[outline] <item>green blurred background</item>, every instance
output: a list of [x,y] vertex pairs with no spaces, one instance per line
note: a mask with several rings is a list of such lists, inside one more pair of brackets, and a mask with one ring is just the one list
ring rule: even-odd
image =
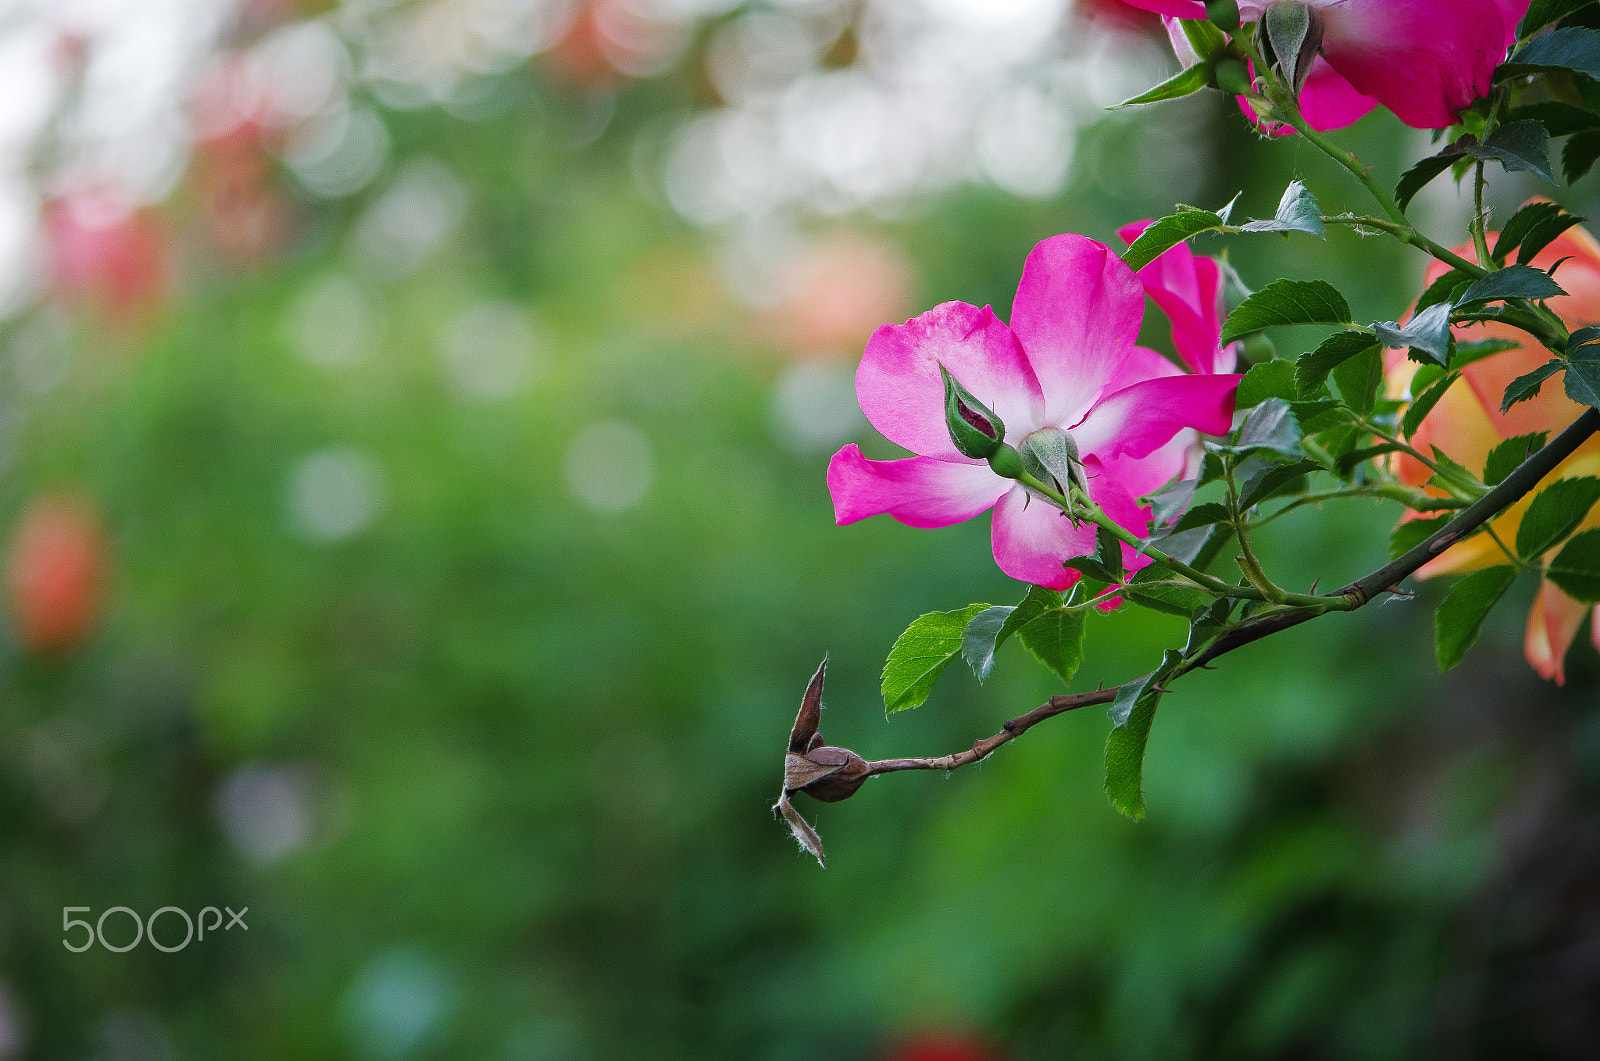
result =
[[[1360,206],[1355,186],[1298,143],[1260,141],[1225,100],[1200,96],[1163,110],[1103,111],[1171,71],[1159,26],[1117,4],[666,0],[31,4],[17,0],[3,26],[14,83],[35,49],[48,92],[6,141],[19,231],[0,335],[0,516],[9,580],[0,644],[0,1058],[824,1059],[1588,1057],[1600,1032],[1600,668],[1582,637],[1563,689],[1538,682],[1519,656],[1528,586],[1455,673],[1435,673],[1429,605],[1440,591],[1300,627],[1184,681],[1156,722],[1146,770],[1148,820],[1123,821],[1100,793],[1104,714],[1067,715],[953,777],[895,774],[836,807],[801,800],[831,855],[821,871],[770,818],[784,742],[807,677],[831,653],[824,734],[870,757],[953,752],[1056,691],[1046,670],[1012,646],[986,686],[952,668],[923,708],[885,721],[875,679],[894,637],[916,614],[1023,595],[991,562],[986,518],[942,531],[833,523],[823,470],[844,441],[892,455],[854,410],[851,373],[869,330],[949,299],[992,304],[1003,317],[1032,243],[1062,230],[1100,237],[1184,200],[1268,217],[1285,182],[1304,178],[1329,211]],[[1421,260],[1340,230],[1324,244],[1264,237],[1226,248],[1247,284],[1287,274],[1335,279],[1363,319],[1394,319],[1411,299]],[[1260,548],[1289,585],[1337,584],[1381,562],[1395,510],[1356,503],[1282,519]],[[216,931],[176,952],[64,948],[62,909],[248,907],[247,930]],[[1183,630],[1176,619],[1125,612],[1093,623],[1080,689],[1142,673]],[[1343,136],[1391,182],[1428,139],[1378,114]],[[1445,239],[1465,210],[1447,187],[1421,207]],[[169,110],[136,109],[163,76]],[[134,929],[117,913],[103,931],[118,946]]]

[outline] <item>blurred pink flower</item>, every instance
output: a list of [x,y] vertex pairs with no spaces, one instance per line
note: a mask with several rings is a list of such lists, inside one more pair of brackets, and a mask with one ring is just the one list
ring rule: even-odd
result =
[[[1311,127],[1324,131],[1349,125],[1379,104],[1388,108],[1405,124],[1418,128],[1446,128],[1457,123],[1457,113],[1487,92],[1493,72],[1515,39],[1516,26],[1531,0],[1308,0],[1324,19],[1323,46],[1300,96],[1302,112]],[[1205,6],[1200,0],[1125,0],[1135,6],[1164,15],[1181,57],[1188,45],[1171,19],[1206,19]],[[1259,20],[1269,3],[1245,2],[1239,5],[1243,21]]]
[[94,627],[102,610],[109,548],[97,507],[87,494],[75,491],[40,495],[29,502],[13,530],[5,558],[6,604],[18,641],[32,652],[64,651],[80,643]]
[[[912,527],[940,527],[963,521],[993,508],[992,541],[996,563],[1011,577],[1055,589],[1067,589],[1080,577],[1061,563],[1094,550],[1094,525],[1075,525],[1056,507],[1031,501],[1026,488],[957,451],[946,429],[941,365],[1004,421],[1006,443],[1016,446],[1043,427],[1070,431],[1083,463],[1091,497],[1118,524],[1136,535],[1147,534],[1149,511],[1134,499],[1160,487],[1185,469],[1187,447],[1176,437],[1187,428],[1218,435],[1229,430],[1238,375],[1184,375],[1161,355],[1135,345],[1143,314],[1144,289],[1132,271],[1102,243],[1069,233],[1042,241],[1027,257],[1008,328],[990,309],[948,302],[901,325],[882,325],[870,339],[857,374],[858,400],[867,417],[883,435],[919,456],[889,461],[868,461],[853,443],[842,448],[829,464],[828,483],[840,525],[884,513]],[[1124,563],[1131,571],[1148,561],[1124,546]]]
[[97,301],[115,313],[126,317],[153,306],[163,296],[167,272],[164,228],[150,212],[131,209],[116,196],[87,190],[58,199],[45,207],[44,222],[54,286],[66,297],[77,300]]

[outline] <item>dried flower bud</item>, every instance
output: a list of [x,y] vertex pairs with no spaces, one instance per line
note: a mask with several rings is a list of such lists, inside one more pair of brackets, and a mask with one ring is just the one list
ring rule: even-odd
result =
[[827,662],[826,657],[809,683],[790,736],[785,762],[783,787],[773,812],[787,821],[796,840],[825,867],[821,839],[793,806],[789,797],[796,792],[803,792],[822,802],[836,802],[852,796],[870,775],[867,762],[850,750],[826,745],[818,731],[822,704],[821,700]]

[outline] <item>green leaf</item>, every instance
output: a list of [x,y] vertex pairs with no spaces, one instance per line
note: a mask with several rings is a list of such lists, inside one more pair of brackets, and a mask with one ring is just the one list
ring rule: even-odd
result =
[[1600,157],[1600,132],[1584,132],[1572,136],[1563,147],[1562,154],[1563,176],[1569,185],[1577,182],[1589,172]]
[[1392,443],[1383,443],[1376,445],[1354,450],[1340,455],[1337,461],[1338,473],[1342,479],[1349,479],[1359,466],[1370,460],[1390,453],[1402,451],[1405,447]]
[[881,679],[882,696],[888,713],[916,707],[925,701],[939,675],[962,648],[964,630],[970,621],[990,606],[985,604],[974,604],[960,610],[925,614],[912,622],[896,641],[886,660]]
[[1208,593],[1186,579],[1177,576],[1163,564],[1153,562],[1135,574],[1124,587],[1124,595],[1139,605],[1187,618],[1198,607],[1205,605],[1212,599]]
[[1414,312],[1419,312],[1435,304],[1446,303],[1453,305],[1458,301],[1459,293],[1465,290],[1473,281],[1473,276],[1459,269],[1453,268],[1444,273],[1429,286],[1418,299]]
[[1163,524],[1175,518],[1188,509],[1192,502],[1199,483],[1198,479],[1183,479],[1171,483],[1152,494],[1148,495],[1146,499],[1152,507],[1152,521],[1158,525]]
[[1567,396],[1580,404],[1600,408],[1600,345],[1589,342],[1575,346],[1569,343],[1564,381]]
[[1242,226],[1244,232],[1303,232],[1325,239],[1325,227],[1318,203],[1301,182],[1297,180],[1289,184],[1282,196],[1273,220],[1251,220]]
[[961,655],[981,682],[991,673],[998,649],[1012,634],[1050,608],[1058,607],[1062,599],[1059,592],[1038,586],[1030,586],[1027,595],[1018,606],[992,606],[980,612],[969,621],[963,632]]
[[1600,603],[1600,529],[1591,529],[1574,535],[1556,558],[1546,569],[1545,575],[1569,596],[1585,604]]
[[1536,495],[1518,526],[1516,548],[1520,558],[1531,559],[1549,550],[1577,529],[1600,496],[1600,479],[1592,477],[1556,479]]
[[[1105,754],[1105,791],[1114,808],[1127,818],[1136,821],[1143,819],[1146,807],[1142,791],[1142,768],[1149,733],[1161,694],[1151,689],[1153,675],[1129,685],[1136,687],[1123,722],[1112,729],[1107,739]],[[1124,686],[1118,693],[1119,701],[1130,686]]]
[[1508,171],[1526,171],[1535,173],[1552,184],[1556,183],[1549,161],[1548,137],[1543,126],[1535,120],[1524,120],[1503,124],[1486,140],[1481,143],[1463,144],[1464,153],[1482,161],[1498,161]]
[[1238,387],[1235,405],[1237,409],[1249,408],[1268,398],[1278,397],[1289,402],[1299,397],[1296,382],[1295,364],[1286,360],[1276,359],[1252,366],[1244,375]]
[[1374,343],[1365,351],[1347,359],[1332,371],[1333,378],[1345,403],[1363,417],[1372,411],[1376,397],[1384,379],[1384,365],[1379,349]]
[[1517,210],[1502,228],[1493,248],[1492,257],[1497,261],[1503,261],[1518,247],[1525,236],[1537,225],[1562,215],[1563,209],[1560,204],[1548,202],[1533,202]]
[[1569,228],[1581,222],[1584,218],[1569,214],[1561,214],[1538,223],[1522,240],[1518,256],[1519,263],[1529,263],[1542,250]]
[[1516,568],[1509,565],[1502,565],[1475,572],[1459,581],[1440,604],[1435,615],[1435,647],[1440,668],[1445,671],[1454,666],[1477,639],[1483,622],[1489,611],[1511,585],[1517,573]]
[[1195,63],[1167,80],[1139,95],[1115,104],[1107,109],[1119,109],[1124,107],[1156,103],[1184,97],[1206,88],[1209,83],[1210,75],[1206,65],[1202,63]]
[[1300,461],[1290,465],[1264,464],[1261,471],[1240,485],[1240,510],[1246,511],[1278,494],[1286,486],[1321,468],[1318,464],[1308,461]]
[[1302,435],[1299,423],[1288,402],[1272,397],[1260,403],[1250,413],[1240,429],[1237,450],[1242,452],[1254,449],[1265,449],[1295,458],[1303,456],[1299,441]]
[[1438,154],[1424,158],[1411,167],[1401,178],[1396,187],[1395,196],[1397,203],[1402,210],[1406,209],[1417,193],[1430,182],[1452,166],[1462,155],[1462,150],[1451,145]]
[[1420,517],[1402,522],[1391,532],[1389,546],[1389,557],[1394,560],[1419,545],[1447,525],[1452,517],[1447,515],[1428,517]]
[[1310,397],[1325,381],[1332,370],[1347,360],[1369,349],[1376,349],[1376,339],[1370,334],[1358,331],[1342,331],[1329,336],[1313,351],[1303,354],[1295,363],[1299,396]]
[[1118,539],[1103,527],[1096,526],[1096,553],[1092,556],[1086,555],[1071,557],[1064,561],[1064,566],[1074,569],[1096,581],[1113,584],[1121,581],[1123,573],[1121,545]]
[[1600,117],[1579,106],[1555,100],[1544,100],[1511,108],[1509,116],[1512,120],[1530,119],[1540,121],[1551,137],[1558,137],[1591,130],[1600,129]]
[[1404,326],[1391,322],[1374,323],[1373,328],[1378,341],[1388,348],[1408,348],[1441,365],[1448,364],[1451,335],[1449,317],[1452,306],[1441,302],[1418,313]]
[[1600,33],[1584,27],[1565,27],[1534,39],[1512,56],[1497,73],[1517,76],[1549,70],[1565,70],[1600,79]]
[[1544,299],[1567,293],[1547,273],[1527,265],[1518,264],[1503,268],[1479,279],[1470,285],[1458,300],[1458,304],[1471,302],[1500,300],[1514,298]]
[[1176,534],[1192,529],[1230,520],[1231,515],[1225,505],[1215,502],[1209,502],[1191,508],[1177,522],[1169,533]]
[[1516,32],[1519,39],[1527,39],[1544,27],[1596,1],[1594,0],[1533,0],[1529,4]]
[[1414,435],[1426,417],[1430,413],[1447,391],[1462,375],[1458,372],[1450,372],[1431,385],[1415,398],[1405,412],[1402,422],[1402,432],[1408,440]]
[[1503,415],[1514,405],[1538,394],[1544,381],[1565,366],[1561,359],[1552,359],[1530,373],[1518,377],[1511,382],[1504,393],[1500,410]]
[[1276,326],[1306,324],[1349,324],[1350,310],[1343,296],[1327,281],[1279,279],[1270,283],[1240,304],[1225,322],[1219,341],[1224,345],[1257,331]]
[[1084,612],[1057,608],[1052,608],[1021,627],[1018,636],[1025,648],[1060,678],[1064,686],[1069,685],[1081,662],[1084,625]]
[[1135,273],[1167,250],[1193,236],[1206,231],[1225,229],[1226,223],[1222,217],[1210,211],[1189,209],[1162,218],[1149,225],[1122,255],[1122,259]]
[[1483,476],[1484,483],[1489,486],[1497,485],[1534,453],[1545,446],[1548,436],[1544,431],[1507,438],[1495,445],[1488,455]]
[[1455,487],[1457,491],[1473,497],[1480,496],[1488,491],[1476,479],[1470,470],[1443,452],[1438,446],[1430,446],[1433,462],[1440,470],[1430,477],[1426,485],[1440,486],[1446,483]]

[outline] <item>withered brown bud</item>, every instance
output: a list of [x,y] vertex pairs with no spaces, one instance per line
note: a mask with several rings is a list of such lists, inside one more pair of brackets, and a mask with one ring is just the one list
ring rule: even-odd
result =
[[826,657],[808,685],[790,737],[785,762],[783,787],[773,812],[787,821],[796,840],[825,866],[820,838],[789,801],[793,793],[802,792],[822,802],[836,802],[852,796],[870,775],[867,762],[851,750],[826,745],[819,732],[823,687],[827,662]]

